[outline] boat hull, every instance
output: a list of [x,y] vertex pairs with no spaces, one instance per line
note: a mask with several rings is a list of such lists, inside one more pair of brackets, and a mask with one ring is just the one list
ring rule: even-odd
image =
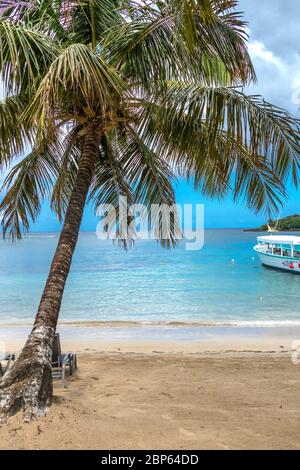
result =
[[275,269],[279,269],[279,270],[288,272],[300,274],[300,259],[295,259],[262,253],[257,250],[255,250],[258,254],[262,264],[267,267]]

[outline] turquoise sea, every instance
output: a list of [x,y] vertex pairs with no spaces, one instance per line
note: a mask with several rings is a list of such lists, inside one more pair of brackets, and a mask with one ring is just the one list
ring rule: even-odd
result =
[[[187,322],[258,325],[287,324],[300,323],[300,276],[275,271],[262,267],[252,248],[256,242],[257,233],[245,233],[240,230],[205,230],[205,247],[200,251],[186,251],[183,244],[172,250],[163,249],[154,241],[139,241],[127,252],[108,241],[99,241],[94,233],[81,233],[62,305],[61,321],[91,321]],[[44,234],[35,234],[13,245],[8,241],[0,240],[0,323],[21,323],[31,321],[35,314],[59,234]]]

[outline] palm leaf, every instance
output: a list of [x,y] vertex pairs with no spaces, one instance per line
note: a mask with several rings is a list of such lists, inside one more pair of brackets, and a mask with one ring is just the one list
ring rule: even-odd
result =
[[8,235],[13,239],[22,237],[22,233],[29,230],[30,221],[35,221],[41,209],[41,202],[50,195],[50,191],[58,172],[56,161],[57,146],[46,145],[42,151],[37,149],[33,151],[12,168],[5,180],[0,192],[5,191],[5,195],[0,205],[0,210],[2,214],[2,225],[4,237]]
[[188,48],[198,55],[204,52],[209,57],[218,57],[223,63],[233,82],[240,81],[246,83],[256,79],[255,72],[246,45],[247,35],[245,31],[246,24],[241,18],[241,14],[236,11],[237,2],[233,0],[170,0],[171,7],[174,12],[174,20],[178,36],[185,38]]
[[[124,205],[125,201],[129,205],[134,203],[132,191],[127,179],[122,161],[122,157],[117,150],[113,140],[103,136],[101,140],[100,158],[96,168],[95,174],[91,188],[90,196],[89,200],[95,204],[96,214],[108,205],[114,208],[114,212],[108,213],[105,219],[105,229],[108,235],[117,239],[126,248],[128,244],[133,243],[136,237],[134,228],[132,218],[128,213]],[[122,212],[126,210],[126,215]]]
[[[147,144],[132,126],[126,126],[126,139],[123,135],[118,140],[117,145],[121,160],[125,169],[127,179],[130,185],[133,189],[133,197],[135,202],[139,204],[143,204],[147,210],[147,214],[140,214],[142,219],[147,215],[148,228],[152,231],[164,246],[175,245],[181,236],[180,222],[178,216],[173,185],[176,181],[175,176],[163,155],[156,154],[152,147],[152,143]],[[151,220],[149,220],[149,215],[151,215]]]
[[[299,148],[300,121],[292,117],[285,111],[266,102],[260,96],[246,96],[240,90],[233,88],[220,88],[208,87],[178,83],[170,83],[168,92],[160,105],[151,103],[152,109],[156,107],[157,117],[161,124],[176,128],[178,133],[177,137],[187,149],[192,144],[186,127],[192,119],[196,124],[204,120],[209,136],[209,143],[213,144],[214,139],[217,133],[222,130],[227,132],[234,140],[249,149],[251,156],[260,155],[271,162],[275,173],[283,182],[287,180],[292,170],[295,185],[298,181],[297,172],[299,165],[300,146]],[[179,129],[175,121],[179,115],[182,119],[183,127]]]
[[66,30],[64,27],[63,14],[67,8],[67,6],[70,2],[63,0],[37,0],[23,1],[7,0],[5,1],[0,1],[0,10],[2,18],[6,18],[16,23],[16,24],[21,23],[30,27],[37,27],[52,37],[64,41],[68,40],[68,35]]
[[71,11],[72,19],[70,22],[70,27],[69,32],[72,36],[73,42],[81,43],[86,45],[91,44],[94,51],[98,45],[102,43],[109,30],[122,20],[118,6],[120,2],[117,0],[81,0],[74,3],[73,9]]
[[28,93],[37,85],[47,69],[58,53],[58,46],[48,37],[37,30],[26,27],[19,23],[15,24],[8,20],[0,18],[0,74],[6,89],[9,94],[13,94],[23,92]]
[[4,101],[0,102],[0,133],[1,137],[0,142],[0,168],[5,168],[10,164],[11,160],[25,151],[26,147],[32,144],[35,134],[33,129],[27,127],[21,118],[21,116],[28,103],[28,97],[23,97],[20,95],[14,95],[6,98]]
[[27,109],[26,116],[29,121],[35,121],[41,130],[45,128],[51,128],[55,123],[55,119],[76,119],[80,122],[86,122],[91,119],[98,118],[104,128],[108,122],[112,121],[116,109],[120,102],[123,84],[114,70],[110,67],[85,45],[79,44],[72,44],[64,50],[61,54],[51,65],[47,73],[43,79],[31,104]]
[[51,197],[51,208],[56,214],[60,222],[62,222],[69,203],[73,188],[75,183],[78,170],[81,153],[81,139],[79,134],[83,127],[83,126],[79,124],[70,129],[68,127],[68,134],[64,137],[61,147],[61,152],[58,152],[57,159],[59,170],[53,189]]
[[125,76],[130,78],[136,83],[141,83],[149,89],[154,86],[152,81],[156,81],[156,86],[164,84],[165,80],[176,79],[193,79],[207,84],[220,83],[224,85],[236,83],[238,81],[246,82],[255,79],[255,75],[245,42],[246,35],[243,31],[244,24],[241,20],[231,21],[231,27],[229,21],[233,14],[213,8],[214,3],[209,0],[200,0],[196,1],[188,0],[171,0],[165,3],[161,2],[133,8],[134,14],[132,20],[116,27],[111,31],[106,43],[107,57],[112,63],[121,67]]
[[[140,117],[139,131],[144,141],[154,149],[156,153],[166,160],[179,176],[193,180],[196,190],[200,188],[203,193],[211,197],[223,198],[229,191],[233,191],[234,199],[239,200],[242,194],[249,207],[255,211],[276,212],[285,195],[283,181],[288,177],[278,171],[271,151],[266,150],[265,155],[259,155],[256,150],[252,148],[249,141],[241,139],[239,134],[233,134],[226,126],[211,130],[212,123],[205,119],[206,113],[204,108],[202,120],[198,114],[197,120],[192,113],[185,112],[180,112],[180,107],[169,109],[164,119],[163,116],[164,112],[156,102],[148,109],[144,109]],[[297,167],[298,161],[298,155],[292,153],[291,159]],[[291,168],[289,161],[286,171]],[[294,149],[294,142],[292,145],[291,153]],[[253,196],[256,190],[257,198]],[[251,178],[252,183],[248,184]]]

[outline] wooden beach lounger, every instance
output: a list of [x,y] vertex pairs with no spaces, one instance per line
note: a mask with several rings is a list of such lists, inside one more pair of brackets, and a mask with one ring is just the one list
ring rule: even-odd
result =
[[69,373],[71,376],[77,368],[77,358],[75,353],[62,353],[61,350],[60,337],[58,333],[55,334],[54,343],[52,357],[52,372],[53,378],[57,378],[61,379],[61,383],[63,388],[65,385],[65,373],[67,366],[69,369]]
[[4,368],[2,365],[1,360],[0,361],[0,380],[8,370],[10,367],[12,363],[15,359],[15,355],[13,354],[8,354],[2,359],[7,362]]

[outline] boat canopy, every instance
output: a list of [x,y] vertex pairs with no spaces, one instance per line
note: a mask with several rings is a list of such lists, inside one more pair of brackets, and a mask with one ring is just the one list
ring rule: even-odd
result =
[[299,246],[300,244],[300,237],[292,236],[263,236],[257,238],[258,242],[261,243],[284,245],[291,245],[295,246],[295,245]]

